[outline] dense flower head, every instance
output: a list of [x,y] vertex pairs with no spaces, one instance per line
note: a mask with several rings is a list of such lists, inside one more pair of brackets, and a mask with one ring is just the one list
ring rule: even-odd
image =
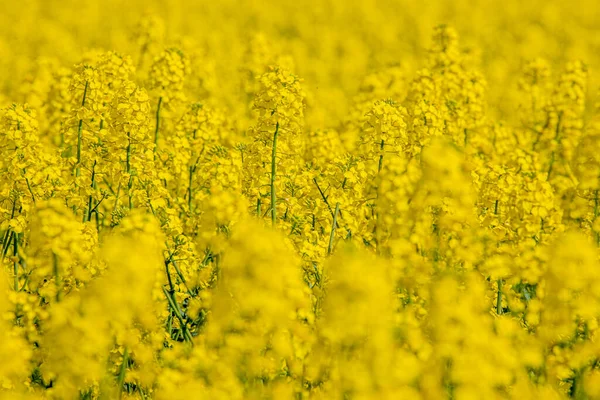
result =
[[170,48],[165,50],[155,58],[150,71],[150,80],[149,84],[150,88],[157,91],[159,96],[167,103],[171,99],[178,100],[182,93],[185,78],[189,71],[189,60],[180,49]]
[[280,67],[272,67],[271,70],[262,75],[259,80],[260,84],[259,90],[254,100],[253,108],[259,112],[261,123],[267,126],[274,126],[277,122],[284,129],[292,132],[302,128],[304,113],[304,93],[300,85],[300,79],[287,70]]

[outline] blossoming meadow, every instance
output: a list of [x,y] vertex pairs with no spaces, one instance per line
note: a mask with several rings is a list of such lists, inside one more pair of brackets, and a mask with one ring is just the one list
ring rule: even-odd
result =
[[410,0],[87,0],[25,0],[1,3],[0,22],[0,399],[138,399],[143,400],[232,399],[357,400],[600,399],[600,6],[593,0],[466,0],[417,2]]

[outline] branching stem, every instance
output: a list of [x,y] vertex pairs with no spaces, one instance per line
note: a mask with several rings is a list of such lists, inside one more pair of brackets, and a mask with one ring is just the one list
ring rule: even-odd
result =
[[339,201],[336,205],[335,211],[333,217],[332,225],[329,242],[328,247],[328,256],[332,253],[335,234],[337,223],[337,218],[339,211]]

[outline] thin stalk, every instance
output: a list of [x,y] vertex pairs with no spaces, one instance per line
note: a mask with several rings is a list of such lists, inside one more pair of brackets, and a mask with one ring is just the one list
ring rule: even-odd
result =
[[128,144],[126,150],[126,169],[127,173],[130,173],[131,167],[131,142],[130,133],[128,132],[127,136],[128,140]]
[[4,249],[4,247],[6,244],[6,242],[11,232],[11,230],[9,227],[4,233],[2,239],[2,244],[1,249]]
[[[376,246],[376,250],[377,254],[380,254],[381,247],[379,238],[380,234],[378,231],[378,226],[379,222],[377,222],[373,228],[373,232],[375,239]],[[381,172],[383,164],[384,154],[384,150],[385,142],[382,138],[380,145],[380,153],[378,165],[378,174]],[[370,210],[372,210],[372,214],[376,221],[380,221],[379,210],[374,207]],[[380,197],[379,196],[379,190],[377,190],[376,198]],[[439,241],[439,235],[438,237],[438,243]]]
[[[503,280],[498,278],[497,283],[498,289],[496,305],[496,311],[498,315],[502,315],[503,311],[502,306],[502,298]],[[498,198],[495,202],[494,209],[494,215],[498,215],[499,202]]]
[[155,146],[154,148],[154,152],[156,152],[158,148],[159,131],[160,125],[160,112],[163,99],[162,97],[159,97],[157,109],[156,114],[156,119],[154,137],[154,142]]
[[275,189],[276,169],[276,155],[277,139],[279,131],[279,122],[277,122],[275,131],[273,137],[272,155],[271,170],[271,179],[270,183],[271,193],[271,211],[272,225],[275,226],[276,224],[276,193]]
[[191,335],[188,330],[185,322],[173,295],[163,286],[163,290],[171,308],[180,322],[185,340],[191,343],[192,339]]
[[498,288],[498,292],[496,304],[496,311],[498,315],[502,315],[503,311],[502,306],[502,298],[503,280],[498,278],[497,282]]
[[[553,168],[555,161],[555,151],[553,150],[551,154],[551,157],[548,170],[547,173],[547,179],[549,182],[553,169]],[[558,116],[558,121],[556,127],[555,136],[554,140],[559,141],[560,144],[559,138],[561,131],[562,111]]]
[[[88,201],[88,210],[87,217],[84,213],[84,218],[83,222],[90,221],[91,221],[91,216],[94,210],[92,206],[93,198],[94,197],[90,194]],[[95,167],[97,163],[97,160],[94,160],[93,169],[92,167],[91,184],[91,189],[93,190],[95,186]]]
[[[107,194],[104,194],[101,199],[97,202],[91,210],[90,213],[90,217],[91,215],[91,214],[95,214],[97,223],[98,221],[98,214],[97,210],[100,205],[107,196]],[[90,219],[91,221],[91,218]]]
[[122,397],[123,388],[126,372],[129,356],[128,348],[126,347],[125,347],[123,355],[122,363],[119,371],[117,387],[118,387],[118,399],[120,400]]
[[188,192],[188,207],[191,213],[192,209],[192,202],[193,196],[192,191],[193,175],[195,168],[196,167],[190,166],[189,169],[189,173]]
[[119,200],[120,193],[121,187],[121,182],[119,182],[119,183],[116,194],[115,195],[115,201],[113,207],[113,212],[115,212],[117,208]]
[[15,235],[15,233],[11,230],[8,235],[7,239],[5,242],[2,252],[2,259],[3,261],[8,252],[8,250]]
[[[79,119],[78,132],[77,155],[76,177],[80,176],[81,159],[82,141],[82,137],[83,119]],[[82,107],[85,107],[85,105],[87,93],[89,83],[86,80],[84,91],[82,102]]]
[[109,190],[111,194],[115,195],[115,192],[112,186],[104,176],[102,179],[104,184],[106,185]]
[[385,143],[384,140],[381,140],[380,148],[381,152],[379,159],[378,170],[378,172],[380,172],[382,168],[384,155],[383,156],[383,151]]
[[[19,291],[22,291],[26,289],[27,285],[29,282],[30,275],[29,274],[25,274],[25,277],[24,282]],[[26,268],[21,268],[24,269]]]
[[53,255],[53,269],[55,281],[56,291],[57,291],[56,296],[56,302],[60,302],[62,297],[61,292],[61,286],[59,270],[59,262],[58,257],[54,252]]
[[327,206],[333,218],[334,215],[334,212],[329,202],[327,197],[324,193],[320,187],[316,178],[313,178],[313,182],[314,182],[324,202]]
[[15,201],[14,199],[12,208],[11,213],[11,221],[14,218],[16,210],[16,199]]
[[173,260],[171,263],[175,269],[178,276],[186,288],[188,294],[192,295],[192,293],[187,284],[187,282],[181,271],[178,266],[176,262]]
[[261,216],[261,200],[259,196],[257,199],[257,204],[256,208],[257,212],[257,217],[260,218]]
[[13,263],[14,281],[14,289],[15,291],[19,291],[18,275],[19,271],[18,247],[18,233],[15,237],[13,244],[13,255],[14,259]]
[[163,285],[163,290],[173,311],[179,320],[183,331],[184,337],[187,341],[192,342],[191,336],[187,330],[187,326],[184,320],[176,300],[175,297],[175,291],[174,287],[170,273],[169,268],[170,261],[166,259],[165,263],[165,267],[169,285],[169,290],[165,289]]
[[128,145],[126,151],[126,171],[129,176],[128,187],[129,209],[133,209],[132,203],[132,199],[131,190],[132,186],[131,165],[131,139],[129,131],[127,135],[128,139]]
[[167,331],[169,332],[169,336],[171,339],[173,335],[172,334],[173,331],[172,326],[173,316],[173,312],[171,311],[167,319]]
[[[104,224],[104,218],[103,216],[102,225],[100,222],[99,214],[97,211],[93,214],[95,215],[95,219],[97,231],[98,234],[100,234],[101,226],[105,225]],[[98,203],[95,207],[96,208],[98,207]]]
[[[36,204],[36,200],[31,186],[28,178],[26,176],[25,179],[27,186],[29,192],[32,198],[34,205]],[[23,173],[26,174],[26,169],[23,169]]]
[[332,225],[329,242],[328,247],[328,254],[329,256],[332,252],[335,235],[336,228],[337,222],[337,218],[339,211],[339,201],[336,205],[335,212],[334,212]]
[[[13,231],[9,228],[5,232],[2,243],[2,259],[4,259],[6,253],[8,248],[10,245],[10,241],[12,238]],[[16,200],[14,200],[13,203],[10,220],[14,219],[16,208]]]
[[170,273],[169,268],[170,261],[166,260],[168,261],[165,261],[165,267],[166,273],[168,280],[170,294],[175,292],[174,287]]

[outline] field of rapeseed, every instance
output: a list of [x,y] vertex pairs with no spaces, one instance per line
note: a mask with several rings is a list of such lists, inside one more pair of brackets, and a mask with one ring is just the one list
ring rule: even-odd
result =
[[600,399],[600,6],[593,0],[416,1],[410,0],[218,0],[22,0],[2,3],[0,23],[0,399]]

